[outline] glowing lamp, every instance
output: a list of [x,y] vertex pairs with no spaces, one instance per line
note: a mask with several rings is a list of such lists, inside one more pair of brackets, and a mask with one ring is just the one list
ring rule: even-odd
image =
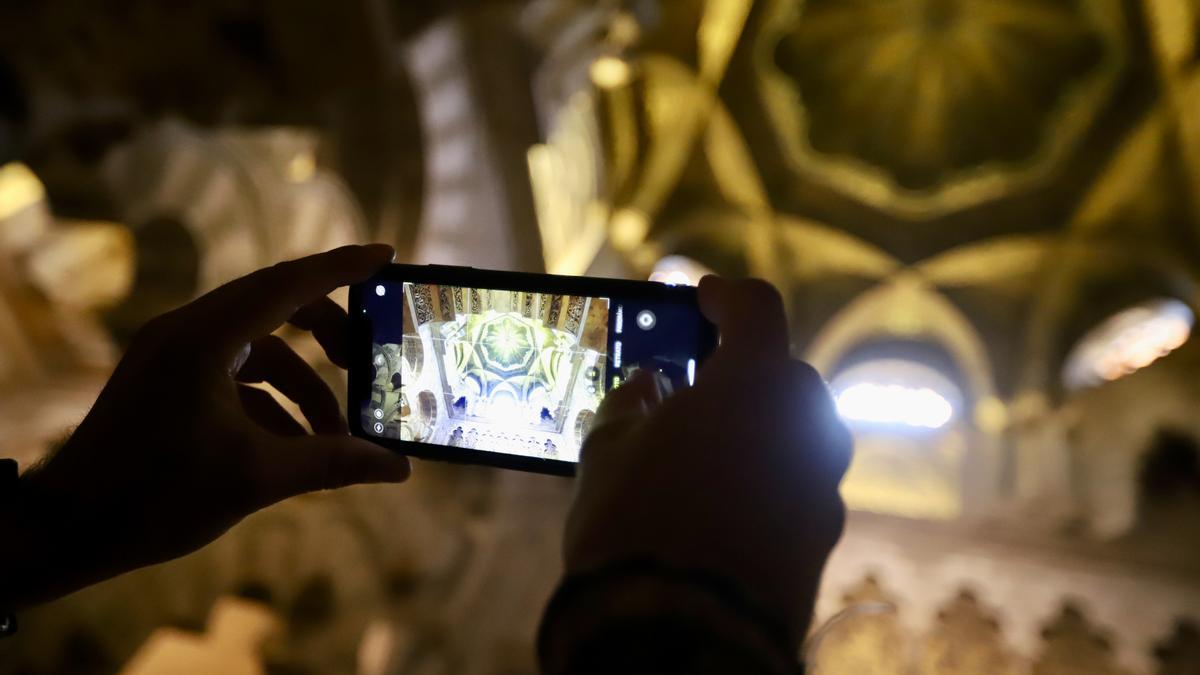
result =
[[632,67],[627,61],[617,56],[606,55],[598,58],[590,65],[589,74],[594,84],[600,88],[613,89],[627,85],[632,80]]

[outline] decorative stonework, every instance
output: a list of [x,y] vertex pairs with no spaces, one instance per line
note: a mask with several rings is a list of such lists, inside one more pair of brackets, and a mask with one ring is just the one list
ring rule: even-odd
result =
[[838,673],[860,673],[872,675],[902,675],[908,671],[910,644],[898,619],[895,601],[874,576],[868,575],[843,595],[844,609],[829,620],[810,641],[808,649],[812,672],[819,675],[832,675]]
[[446,321],[450,321],[454,319],[455,315],[455,310],[454,303],[451,296],[452,289],[448,286],[439,286],[439,302],[441,310],[441,320]]
[[1046,645],[1031,669],[1031,675],[1121,675],[1125,672],[1117,667],[1113,659],[1113,652],[1110,638],[1092,625],[1079,607],[1071,603],[1063,605],[1060,615],[1042,631]]
[[919,659],[921,673],[928,675],[1014,675],[1017,671],[1012,654],[1005,643],[999,625],[994,617],[986,613],[972,593],[964,590],[939,612],[932,633],[925,639]]
[[957,209],[992,198],[1045,175],[1079,139],[1110,92],[1122,67],[1121,8],[1111,1],[952,0],[780,0],[765,36],[760,67],[766,106],[789,160],[802,172],[868,202],[914,215]]
[[578,296],[572,296],[568,303],[567,312],[567,319],[564,328],[564,330],[570,333],[576,333],[582,320],[585,298]]
[[[430,287],[426,285],[417,284],[410,287],[416,321],[419,326],[434,320],[434,314],[432,306],[432,298]],[[473,295],[477,292],[472,291]]]

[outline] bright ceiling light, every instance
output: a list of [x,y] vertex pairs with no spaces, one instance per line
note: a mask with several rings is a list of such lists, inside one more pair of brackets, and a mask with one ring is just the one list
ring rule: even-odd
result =
[[1186,304],[1174,299],[1159,299],[1134,306],[1117,313],[1086,334],[1072,350],[1064,367],[1064,381],[1069,389],[1079,389],[1118,379],[1148,365],[1181,346],[1187,341],[1194,323],[1194,314]]
[[852,366],[835,377],[832,386],[839,414],[847,421],[855,424],[904,427],[919,429],[940,429],[954,418],[956,404],[962,396],[950,380],[934,369],[923,364],[899,359],[876,359]]
[[844,418],[856,421],[883,424],[897,424],[934,429],[944,426],[952,417],[953,409],[949,401],[933,390],[925,387],[917,388],[894,384],[860,383],[849,387],[838,395],[837,402],[838,411]]
[[709,268],[688,257],[677,255],[670,255],[659,260],[655,265],[648,280],[671,285],[682,285],[693,286],[697,285],[702,277],[713,273]]

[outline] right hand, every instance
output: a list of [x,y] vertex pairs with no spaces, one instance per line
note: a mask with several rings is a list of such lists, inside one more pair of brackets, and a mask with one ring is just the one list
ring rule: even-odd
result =
[[719,327],[723,341],[697,377],[695,385],[661,401],[653,378],[643,373],[607,395],[581,453],[576,498],[568,520],[564,547],[566,574],[581,573],[624,558],[650,557],[675,565],[722,574],[739,582],[753,599],[783,622],[797,640],[802,637],[811,618],[821,571],[844,526],[845,511],[837,489],[851,458],[852,442],[822,378],[809,365],[790,359],[787,323],[779,293],[765,281],[732,281],[709,276],[700,282],[699,293],[702,312]]

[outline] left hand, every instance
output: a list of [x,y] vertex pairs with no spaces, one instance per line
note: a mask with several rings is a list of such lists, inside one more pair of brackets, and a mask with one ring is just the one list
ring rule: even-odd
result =
[[[137,335],[88,415],[65,445],[44,464],[23,476],[18,554],[1,564],[0,600],[16,607],[44,600],[131,569],[181,556],[215,539],[248,514],[295,494],[362,483],[404,481],[411,471],[407,459],[349,434],[336,396],[311,367],[272,332],[286,322],[311,331],[332,362],[345,368],[345,311],[326,296],[336,288],[368,278],[391,260],[394,252],[386,245],[350,246],[265,268],[218,288],[188,305],[151,320]],[[266,382],[297,404],[313,430],[311,435],[266,392],[242,383]]]

